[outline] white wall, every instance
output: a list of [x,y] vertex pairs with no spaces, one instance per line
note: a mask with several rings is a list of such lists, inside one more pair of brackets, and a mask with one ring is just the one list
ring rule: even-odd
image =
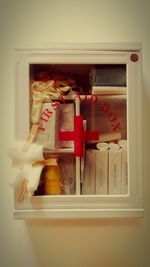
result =
[[[149,0],[91,0],[69,0],[0,0],[0,61],[1,65],[0,86],[0,97],[1,103],[0,108],[1,122],[0,155],[1,159],[0,164],[0,254],[0,267],[74,267],[116,267],[120,266],[125,267],[146,267],[150,266],[150,256],[149,252],[150,242],[150,169],[148,152],[150,148],[149,136],[150,132],[149,117],[150,107],[150,56],[149,52],[150,42],[150,36],[149,32],[150,24],[150,4]],[[136,220],[99,220],[85,221],[81,220],[77,221],[34,221],[30,222],[18,221],[13,220],[13,194],[12,189],[8,186],[12,178],[12,172],[10,164],[6,154],[8,148],[12,145],[14,137],[14,108],[15,104],[14,97],[14,60],[12,50],[15,48],[20,48],[41,47],[47,43],[52,42],[136,42],[141,41],[143,45],[143,62],[144,84],[143,92],[144,104],[143,126],[144,136],[144,163],[145,215],[144,219]]]

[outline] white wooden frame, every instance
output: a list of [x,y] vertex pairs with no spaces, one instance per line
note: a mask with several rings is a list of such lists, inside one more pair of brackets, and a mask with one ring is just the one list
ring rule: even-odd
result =
[[[83,63],[88,64],[92,63],[111,64],[126,64],[127,68],[127,120],[128,138],[129,178],[129,195],[116,195],[112,196],[106,195],[84,196],[86,195],[56,196],[35,196],[28,199],[22,204],[18,204],[15,196],[15,208],[14,217],[19,219],[40,218],[64,218],[68,217],[73,218],[89,218],[94,217],[98,218],[111,217],[142,217],[144,212],[143,203],[143,195],[142,150],[142,109],[141,105],[142,101],[141,63],[140,44],[65,44],[56,44],[45,49],[16,50],[16,105],[16,138],[19,139],[25,140],[29,132],[29,117],[30,113],[29,108],[29,64],[38,63],[50,64],[69,63],[79,64]],[[136,53],[139,58],[137,62],[132,62],[130,58],[132,53]],[[78,163],[77,170],[79,170],[79,161]]]

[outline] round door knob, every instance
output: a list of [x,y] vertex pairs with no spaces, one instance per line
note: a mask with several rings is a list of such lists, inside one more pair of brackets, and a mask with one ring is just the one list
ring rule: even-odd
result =
[[134,53],[132,55],[131,53],[130,60],[133,62],[137,62],[139,58],[138,54]]

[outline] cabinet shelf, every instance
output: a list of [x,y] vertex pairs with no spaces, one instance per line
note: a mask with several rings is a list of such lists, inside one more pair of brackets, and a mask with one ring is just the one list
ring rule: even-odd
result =
[[[127,94],[107,94],[109,95],[103,94],[82,94],[80,95],[64,96],[62,98],[67,104],[67,101],[75,101],[75,99],[79,99],[81,101],[92,102],[96,102],[97,99],[127,99]],[[57,101],[57,99],[56,98],[52,98],[53,101]]]
[[70,154],[74,153],[74,148],[59,148],[55,149],[51,150],[53,149],[44,149],[43,153],[49,154],[47,153],[54,154],[59,154],[72,153]]

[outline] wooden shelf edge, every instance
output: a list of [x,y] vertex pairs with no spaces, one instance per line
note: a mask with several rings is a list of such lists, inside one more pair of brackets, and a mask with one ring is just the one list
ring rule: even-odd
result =
[[115,218],[140,218],[144,217],[144,209],[107,209],[103,210],[99,209],[55,209],[51,210],[47,209],[45,210],[33,210],[15,211],[14,214],[14,219],[22,219],[26,220],[31,219],[77,219],[90,219]]

